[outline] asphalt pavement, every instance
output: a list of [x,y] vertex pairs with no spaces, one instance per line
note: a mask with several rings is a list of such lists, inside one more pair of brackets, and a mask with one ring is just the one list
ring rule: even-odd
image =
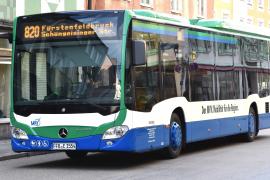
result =
[[139,154],[117,153],[89,153],[87,157],[79,161],[70,160],[64,153],[55,153],[3,161],[0,161],[0,179],[11,180],[17,179],[24,180],[32,180],[41,179],[48,180],[58,179],[68,180],[81,179],[98,180],[102,179],[107,180],[114,180],[131,179],[138,180],[145,179],[162,180],[166,179],[185,180],[197,180],[226,180],[230,179],[243,180],[270,180],[270,155],[269,151],[270,147],[270,129],[261,131],[255,141],[250,143],[243,142],[241,138],[235,137],[222,138],[213,140],[190,144],[180,157],[168,160],[161,157],[159,153],[152,152]]

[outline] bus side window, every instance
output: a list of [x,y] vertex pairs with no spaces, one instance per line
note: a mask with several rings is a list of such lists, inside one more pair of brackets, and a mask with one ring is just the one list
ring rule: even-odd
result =
[[[215,38],[216,48],[217,49],[216,54],[216,60],[215,64],[216,66],[217,86],[217,100],[235,99],[235,82],[234,67],[234,62],[233,62],[235,54],[235,47],[237,42],[235,38],[233,36],[229,36],[224,34],[215,34]],[[222,38],[227,39],[227,41],[222,41]]]
[[190,83],[191,89],[190,88],[191,96],[191,101],[205,101],[214,100],[215,95],[214,82],[214,52],[213,41],[214,37],[213,34],[205,31],[189,30],[188,33],[188,37],[190,52],[191,59],[189,62],[190,79]]
[[268,70],[269,64],[268,55],[269,57],[268,48],[268,42],[263,40],[260,40],[259,43],[259,49],[258,47],[259,53],[260,67],[260,71],[258,75],[259,80],[258,84],[259,92],[259,96],[261,97],[265,97],[269,95],[269,79]]
[[247,96],[253,94],[257,94],[258,92],[259,83],[258,81],[258,77],[260,70],[260,66],[259,51],[259,45],[258,47],[259,40],[257,40],[250,38],[242,37],[243,51],[242,56],[244,63],[246,71],[246,78]]

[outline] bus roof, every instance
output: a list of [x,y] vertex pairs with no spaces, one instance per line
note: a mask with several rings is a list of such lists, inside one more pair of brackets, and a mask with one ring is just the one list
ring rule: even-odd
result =
[[264,38],[270,39],[270,30],[265,28],[257,28],[253,26],[239,23],[239,22],[223,20],[211,19],[192,19],[191,21],[190,19],[190,24],[204,27],[211,28],[218,30],[245,35],[258,36]]
[[144,20],[148,20],[168,24],[180,25],[181,26],[190,27],[198,29],[207,30],[216,32],[227,33],[232,35],[236,35],[248,37],[265,40],[270,40],[270,30],[269,30],[265,28],[257,28],[253,26],[249,25],[245,25],[238,22],[222,20],[214,19],[193,19],[189,20],[183,17],[181,17],[174,15],[163,13],[155,12],[151,10],[128,10],[131,15],[136,18]]
[[167,22],[169,24],[174,24],[188,26],[190,25],[190,23],[188,19],[174,15],[165,13],[161,13],[150,10],[131,10],[133,11],[129,11],[131,15],[140,19],[151,20]]

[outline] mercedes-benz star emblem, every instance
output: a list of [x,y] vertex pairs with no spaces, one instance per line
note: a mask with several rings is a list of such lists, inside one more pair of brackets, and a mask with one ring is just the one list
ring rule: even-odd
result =
[[64,128],[61,128],[59,131],[59,136],[63,138],[65,138],[68,134],[68,130]]
[[62,113],[66,112],[66,108],[64,106],[61,110]]

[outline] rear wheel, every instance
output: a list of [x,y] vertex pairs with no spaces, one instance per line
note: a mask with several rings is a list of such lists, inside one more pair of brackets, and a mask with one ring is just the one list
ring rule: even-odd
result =
[[255,123],[257,122],[256,119],[256,114],[255,110],[251,107],[249,111],[248,120],[248,131],[245,135],[244,133],[244,137],[245,141],[250,142],[254,141],[254,138],[255,140],[257,134],[256,127],[257,124]]
[[180,120],[179,116],[175,113],[174,112],[171,116],[170,124],[169,141],[169,146],[164,149],[165,156],[168,158],[175,158],[180,155],[181,151],[183,147],[183,127]]
[[78,160],[82,159],[86,157],[88,152],[84,151],[67,151],[65,152],[68,157],[72,159]]

